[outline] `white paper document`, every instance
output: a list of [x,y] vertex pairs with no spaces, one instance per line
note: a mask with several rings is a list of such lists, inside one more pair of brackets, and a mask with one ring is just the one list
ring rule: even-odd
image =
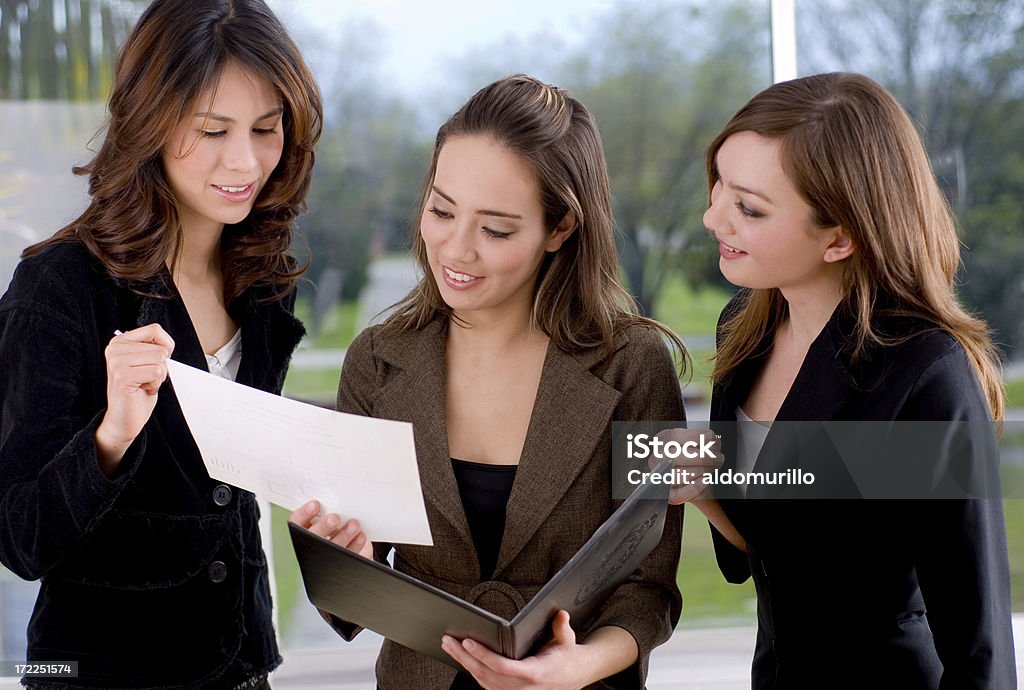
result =
[[370,540],[408,544],[433,545],[420,484],[411,424],[341,413],[292,400],[244,386],[169,359],[169,375],[180,406],[211,477],[247,490],[291,511],[313,497],[321,502],[324,512],[336,512],[344,519],[357,517]]

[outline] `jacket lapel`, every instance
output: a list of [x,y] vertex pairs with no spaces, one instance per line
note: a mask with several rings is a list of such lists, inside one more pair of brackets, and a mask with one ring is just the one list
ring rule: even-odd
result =
[[446,350],[445,329],[442,321],[436,320],[419,331],[402,333],[383,341],[378,355],[385,361],[400,368],[402,373],[394,377],[378,392],[373,405],[374,416],[412,422],[414,426],[415,444],[424,499],[443,516],[472,548],[472,538],[451,464],[446,428]]
[[[569,354],[549,345],[526,439],[506,513],[506,525],[495,571],[495,578],[515,558],[544,522],[592,457],[597,446],[603,439],[621,394],[603,381],[590,370],[604,359],[599,348],[576,354]],[[626,341],[624,337],[617,345],[621,347]]]
[[[853,392],[854,384],[846,364],[845,351],[850,323],[838,313],[832,317],[812,344],[776,418],[781,424],[773,424],[755,464],[755,472],[779,472],[792,468],[792,458],[797,456],[794,448],[801,440],[798,436],[810,430],[802,428],[801,423],[832,420]],[[749,492],[750,497],[763,497],[776,489],[765,486],[751,486]]]
[[269,302],[260,302],[257,294],[251,290],[239,298],[239,317],[242,339],[242,358],[236,380],[240,383],[266,391],[281,392],[290,357],[306,332],[301,322],[288,309],[294,302],[294,296]]
[[[169,297],[142,296],[137,319],[136,328],[152,323],[158,323],[171,334],[174,340],[174,349],[171,359],[208,372],[206,359],[194,327],[182,300],[177,294]],[[161,289],[154,282],[153,289]]]

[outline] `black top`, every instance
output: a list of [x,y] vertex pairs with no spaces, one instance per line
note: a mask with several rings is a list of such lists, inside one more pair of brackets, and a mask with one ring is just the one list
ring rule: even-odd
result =
[[[516,474],[517,465],[495,465],[466,461],[452,458],[452,466],[467,520],[478,556],[482,581],[490,579],[493,574],[503,537],[507,506]],[[481,688],[467,672],[460,671],[453,682],[450,690],[475,690]]]
[[452,465],[467,520],[478,556],[482,581],[490,578],[494,571],[504,532],[506,507],[510,496],[517,469],[517,465],[496,465],[472,462],[452,458]]

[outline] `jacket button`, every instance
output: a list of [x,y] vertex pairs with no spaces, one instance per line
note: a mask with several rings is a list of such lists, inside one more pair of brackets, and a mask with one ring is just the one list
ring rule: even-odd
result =
[[216,583],[221,583],[227,578],[227,568],[224,562],[218,560],[211,563],[208,569],[208,575],[211,582]]
[[226,506],[231,501],[232,495],[231,489],[227,485],[221,484],[213,490],[213,499],[216,505],[221,506]]

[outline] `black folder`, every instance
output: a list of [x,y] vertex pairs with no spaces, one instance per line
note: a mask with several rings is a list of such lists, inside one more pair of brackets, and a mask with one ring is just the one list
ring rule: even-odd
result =
[[315,606],[342,619],[374,631],[398,643],[458,668],[458,663],[441,650],[441,636],[448,634],[458,639],[471,638],[507,657],[521,659],[535,651],[550,637],[550,621],[560,608],[568,611],[574,625],[587,622],[621,583],[627,579],[660,541],[666,515],[668,486],[646,483],[638,487],[523,609],[510,621],[437,588],[339,546],[293,523],[288,524],[308,598]]

